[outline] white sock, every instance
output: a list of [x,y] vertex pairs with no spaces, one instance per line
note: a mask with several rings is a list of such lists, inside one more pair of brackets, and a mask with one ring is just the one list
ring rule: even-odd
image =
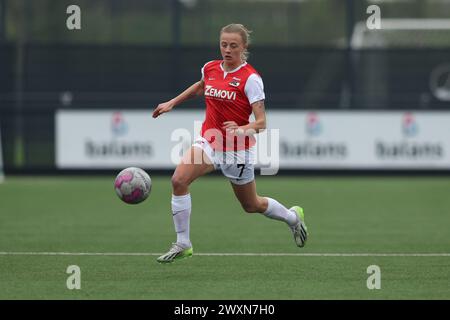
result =
[[192,246],[189,237],[191,206],[191,199],[190,194],[180,196],[172,195],[172,202],[171,200],[173,218],[176,234],[177,232],[177,243],[188,247]]
[[283,221],[287,223],[287,224],[291,226],[298,222],[298,218],[296,214],[292,211],[289,210],[277,201],[271,198],[265,197],[268,201],[268,207],[266,211],[262,214],[272,219]]

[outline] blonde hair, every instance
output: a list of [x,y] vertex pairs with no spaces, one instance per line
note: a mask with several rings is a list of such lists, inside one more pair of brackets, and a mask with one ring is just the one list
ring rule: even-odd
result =
[[241,56],[242,61],[247,61],[250,53],[247,49],[250,43],[250,33],[253,32],[249,30],[244,26],[245,25],[233,23],[223,27],[220,32],[220,36],[223,33],[238,33],[241,37],[244,43],[244,47],[245,47],[244,51]]

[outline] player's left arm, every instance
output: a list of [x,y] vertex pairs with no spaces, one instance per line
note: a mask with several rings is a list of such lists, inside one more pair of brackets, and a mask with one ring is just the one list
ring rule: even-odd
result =
[[265,97],[264,90],[264,86],[262,80],[260,76],[256,74],[252,74],[248,79],[245,86],[244,90],[249,102],[252,101],[251,104],[252,110],[255,117],[255,121],[242,126],[238,126],[236,122],[232,121],[227,121],[222,124],[224,124],[223,129],[230,131],[238,135],[245,135],[249,136],[262,131],[266,128],[266,118],[264,101]]
[[260,100],[255,102],[251,105],[252,109],[255,119],[256,120],[248,124],[240,127],[238,128],[245,132],[249,131],[253,131],[257,133],[258,133],[266,129],[266,116],[265,109],[264,100]]
[[265,109],[264,100],[260,100],[251,104],[254,116],[255,116],[255,121],[251,122],[246,125],[238,126],[236,122],[232,121],[227,121],[223,123],[223,129],[233,132],[239,135],[253,135],[254,133],[258,133],[266,129],[266,116]]

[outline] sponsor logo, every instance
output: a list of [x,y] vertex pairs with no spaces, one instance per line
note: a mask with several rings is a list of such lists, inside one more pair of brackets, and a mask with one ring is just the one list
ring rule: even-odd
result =
[[112,139],[108,141],[96,141],[88,138],[85,142],[85,154],[91,158],[104,158],[117,157],[125,159],[138,157],[139,158],[145,158],[153,156],[153,146],[148,142],[144,142],[128,141],[124,140],[129,132],[129,126],[125,118],[121,112],[114,112],[111,117],[111,127]]
[[417,135],[418,133],[418,125],[413,114],[409,113],[405,113],[402,120],[402,131],[405,137],[413,137]]
[[234,87],[238,87],[240,84],[241,83],[235,80],[233,80],[228,84]]
[[122,113],[118,112],[114,112],[112,115],[111,122],[111,128],[113,135],[118,136],[122,136],[128,133],[128,125],[123,116]]
[[215,98],[230,100],[235,100],[236,98],[236,92],[229,91],[225,90],[217,89],[209,85],[206,85],[204,95],[207,96]]
[[376,154],[378,158],[389,160],[403,159],[414,160],[436,160],[442,158],[444,151],[443,146],[440,142],[420,141],[410,140],[413,138],[417,138],[419,134],[419,125],[417,120],[412,113],[405,113],[402,118],[401,123],[401,130],[405,138],[409,140],[389,142],[381,141],[376,141],[375,146]]
[[306,133],[310,136],[319,136],[322,131],[322,125],[320,120],[317,114],[315,113],[308,113],[306,116],[306,124],[305,129],[306,127]]
[[380,141],[377,141],[375,146],[376,148],[376,154],[379,158],[392,160],[393,159],[412,159],[416,160],[429,159],[439,159],[443,157],[443,147],[440,143],[418,142],[393,142],[389,143]]
[[126,159],[129,158],[131,159],[136,158],[147,158],[153,156],[153,147],[150,143],[142,142],[122,142],[116,141],[102,142],[87,140],[85,143],[85,154],[90,158],[102,158],[117,157]]
[[280,154],[287,158],[314,159],[318,160],[321,159],[346,159],[348,152],[347,147],[345,143],[321,142],[314,142],[310,141],[306,142],[295,142],[281,141],[280,146]]
[[[345,159],[348,154],[348,150],[347,146],[344,142],[326,141],[320,141],[316,139],[296,142],[288,141],[282,141],[280,144],[280,153],[287,158],[297,158],[301,160],[305,160],[309,159],[318,160],[332,159],[337,160]],[[320,136],[323,131],[323,125],[319,117],[316,113],[312,112],[306,115],[305,131],[307,136],[311,138],[316,138]]]

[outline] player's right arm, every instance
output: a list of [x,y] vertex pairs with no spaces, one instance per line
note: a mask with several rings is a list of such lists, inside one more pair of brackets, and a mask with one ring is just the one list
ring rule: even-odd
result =
[[204,82],[202,78],[201,80],[195,83],[188,88],[176,97],[166,102],[162,103],[157,106],[153,112],[153,118],[156,118],[162,114],[171,111],[173,107],[189,99],[202,95],[204,92]]

